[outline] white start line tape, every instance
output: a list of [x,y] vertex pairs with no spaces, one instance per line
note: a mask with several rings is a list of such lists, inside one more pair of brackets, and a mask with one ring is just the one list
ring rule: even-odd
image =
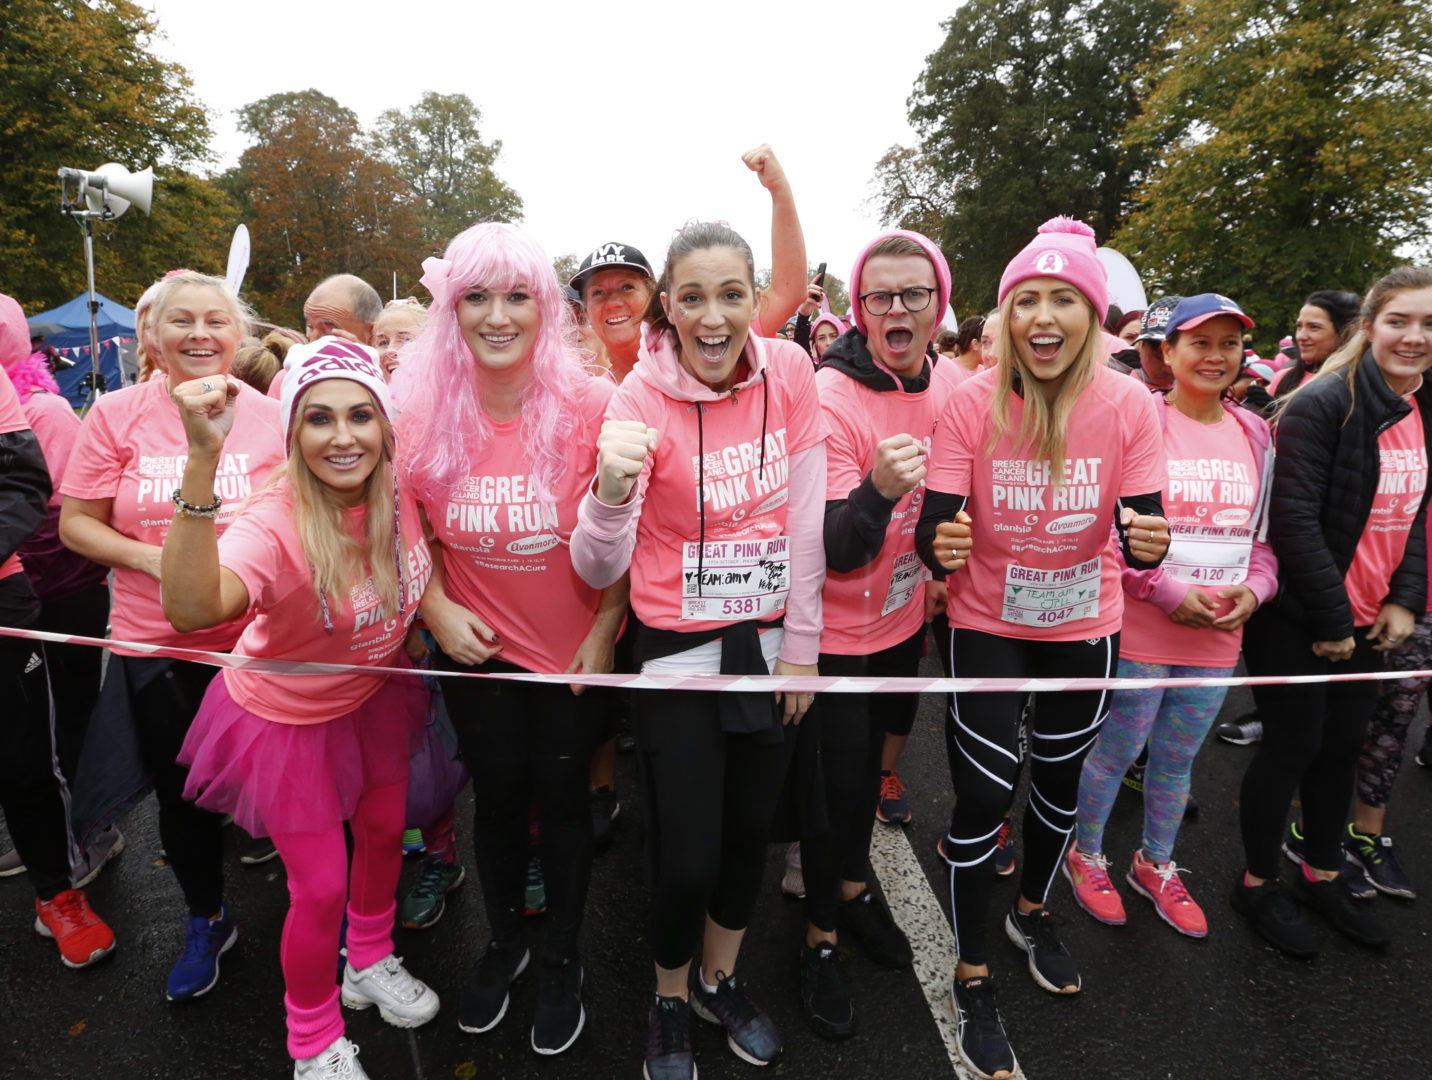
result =
[[653,676],[634,674],[569,674],[514,672],[491,673],[442,671],[428,668],[371,666],[273,659],[0,626],[0,637],[104,648],[116,647],[146,656],[165,657],[224,668],[295,677],[351,673],[489,679],[522,682],[596,686],[635,689],[722,692],[891,693],[1052,692],[1082,690],[1127,690],[1180,687],[1283,685],[1432,678],[1432,670],[1389,671],[1291,676],[1231,676],[1220,678],[921,678],[723,675],[713,674]]

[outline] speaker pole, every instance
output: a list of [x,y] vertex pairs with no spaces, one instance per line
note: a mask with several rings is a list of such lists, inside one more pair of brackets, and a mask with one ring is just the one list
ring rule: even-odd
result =
[[86,414],[93,403],[106,389],[106,380],[101,370],[97,326],[99,305],[96,295],[94,267],[92,218],[87,215],[82,220],[88,287],[89,326],[92,368],[86,379],[88,392],[82,414]]

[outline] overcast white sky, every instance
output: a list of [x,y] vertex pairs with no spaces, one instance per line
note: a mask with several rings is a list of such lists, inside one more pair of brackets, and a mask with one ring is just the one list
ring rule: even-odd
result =
[[673,229],[692,217],[727,220],[751,242],[759,266],[770,266],[769,197],[739,159],[744,150],[769,141],[793,184],[812,265],[823,260],[844,280],[860,248],[880,227],[866,201],[875,162],[893,143],[913,141],[904,103],[957,2],[910,0],[894,6],[735,1],[689,5],[645,0],[452,4],[447,2],[310,4],[302,0],[254,0],[227,6],[180,0],[149,0],[163,35],[155,49],[187,67],[199,99],[211,110],[222,167],[233,163],[247,142],[235,129],[234,110],[269,94],[315,88],[355,111],[366,127],[387,107],[410,108],[426,90],[468,94],[483,112],[482,136],[504,143],[497,171],[525,199],[525,224],[551,254],[582,253],[609,239],[634,243],[658,268]]

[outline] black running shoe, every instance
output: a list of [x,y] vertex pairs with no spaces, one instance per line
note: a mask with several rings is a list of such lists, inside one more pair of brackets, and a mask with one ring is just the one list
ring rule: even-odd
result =
[[1345,884],[1339,877],[1329,881],[1309,881],[1305,875],[1299,875],[1293,889],[1294,894],[1302,903],[1322,916],[1340,933],[1357,943],[1372,948],[1385,948],[1391,939],[1385,927],[1369,908],[1356,906]]
[[957,1022],[957,1045],[960,1058],[972,1073],[983,1080],[1004,1080],[1014,1076],[1018,1068],[1015,1057],[1004,1030],[995,999],[995,988],[992,976],[979,976],[954,983],[951,994],[951,1005]]
[[869,955],[881,965],[894,970],[904,969],[912,963],[913,956],[908,937],[894,921],[883,899],[876,897],[867,887],[861,894],[849,900],[841,902],[838,909],[838,928],[852,935]]
[[1362,869],[1369,881],[1378,891],[1405,899],[1415,899],[1416,891],[1410,877],[1401,865],[1397,847],[1391,837],[1385,834],[1371,835],[1358,833],[1353,824],[1348,824],[1348,835],[1343,844],[1346,857]]
[[583,969],[579,959],[542,956],[538,966],[538,1000],[531,1035],[531,1046],[536,1053],[548,1056],[558,1054],[569,1048],[581,1032],[585,1021],[585,1012],[580,996],[583,980]]
[[824,1039],[846,1038],[855,1032],[853,1006],[835,945],[823,941],[813,947],[802,945],[800,957],[800,998],[802,1011],[810,1027]]
[[1232,745],[1244,746],[1254,744],[1262,740],[1263,723],[1256,713],[1251,713],[1234,720],[1218,724],[1213,731],[1219,740]]
[[1044,907],[1027,914],[1021,913],[1016,905],[1010,909],[1005,921],[1006,933],[1010,941],[1027,954],[1029,970],[1038,985],[1052,993],[1071,994],[1080,991],[1081,982],[1076,963],[1057,935],[1054,916]]
[[763,1009],[750,999],[738,985],[735,976],[728,976],[723,972],[717,972],[716,993],[707,993],[702,984],[699,963],[691,965],[690,1002],[692,1012],[703,1019],[723,1027],[727,1035],[728,1045],[736,1056],[753,1065],[767,1065],[779,1055],[782,1047],[781,1038],[776,1026]]
[[1318,947],[1302,909],[1282,883],[1275,879],[1258,886],[1248,886],[1240,879],[1234,887],[1231,897],[1231,906],[1247,920],[1251,928],[1273,946],[1286,954],[1299,958],[1311,958],[1317,955]]
[[691,1011],[687,1001],[679,997],[657,997],[650,1008],[643,1074],[645,1080],[697,1080],[692,1050],[691,1027]]
[[505,1016],[510,1000],[509,985],[528,968],[530,953],[521,941],[504,947],[495,941],[490,943],[484,953],[476,962],[461,992],[460,1001],[459,1028],[468,1033],[484,1033],[496,1026]]

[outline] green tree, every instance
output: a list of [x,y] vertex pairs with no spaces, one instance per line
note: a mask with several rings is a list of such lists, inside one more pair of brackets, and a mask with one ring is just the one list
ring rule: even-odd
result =
[[554,271],[560,283],[565,285],[579,269],[582,257],[569,253],[554,256],[553,264]]
[[372,147],[388,162],[422,202],[420,216],[424,239],[428,244],[440,248],[461,231],[481,221],[521,222],[523,206],[520,196],[498,177],[493,167],[501,151],[501,141],[483,142],[480,132],[481,111],[466,94],[443,95],[428,90],[416,106],[406,110],[390,109],[379,115],[371,139]]
[[399,296],[416,289],[423,255],[438,251],[421,237],[416,197],[388,164],[366,149],[355,113],[315,90],[273,95],[240,109],[240,129],[255,141],[242,154],[238,168],[224,178],[224,186],[251,209],[252,258],[246,291],[261,313],[279,322],[300,319],[302,301],[320,280],[337,272],[357,274],[387,294],[393,272],[397,271]]
[[1170,29],[1177,59],[1154,69],[1146,108],[1127,134],[1130,153],[1160,153],[1162,164],[1138,193],[1139,206],[1114,244],[1135,260],[1152,288],[1186,293],[1216,290],[1230,295],[1271,329],[1290,327],[1305,294],[1320,288],[1362,289],[1397,262],[1397,248],[1426,241],[1432,210],[1432,7],[1389,0],[1201,0],[1183,5]]
[[[1171,0],[969,0],[945,23],[946,39],[930,57],[909,101],[909,117],[921,140],[912,160],[896,163],[916,180],[918,190],[935,192],[942,214],[938,239],[952,266],[956,310],[978,310],[992,303],[1003,267],[1048,217],[1065,213],[1090,223],[1102,243],[1124,217],[1130,194],[1147,169],[1152,151],[1123,148],[1118,141],[1127,121],[1138,114],[1141,88],[1131,69],[1157,55],[1171,10]],[[907,220],[903,209],[890,221]]]
[[9,0],[0,7],[0,289],[16,297],[31,313],[64,302],[85,288],[86,275],[79,229],[59,212],[59,167],[92,168],[113,160],[135,171],[153,165],[156,175],[152,217],[133,209],[119,222],[95,225],[96,283],[101,292],[131,304],[145,287],[164,272],[179,265],[222,272],[230,234],[237,221],[233,206],[217,187],[194,172],[207,157],[211,130],[204,108],[193,99],[190,77],[183,67],[157,58],[150,49],[158,32],[152,15],[128,0]]

